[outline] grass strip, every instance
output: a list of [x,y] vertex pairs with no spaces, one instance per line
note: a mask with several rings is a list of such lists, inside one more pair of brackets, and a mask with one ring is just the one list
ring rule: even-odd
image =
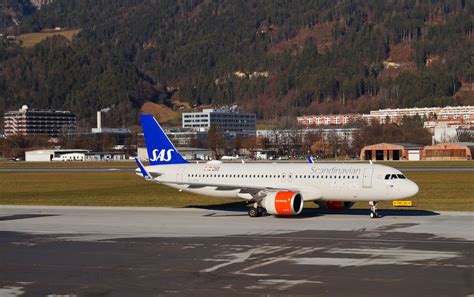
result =
[[[162,206],[173,207],[232,205],[241,206],[245,203],[237,203],[240,199],[217,198],[197,195],[177,190],[163,185],[147,182],[131,173],[125,172],[8,172],[0,174],[0,205],[59,205],[82,206],[149,206],[158,207]],[[409,172],[408,177],[416,182],[420,188],[420,192],[412,200],[415,206],[409,209],[464,211],[474,211],[473,205],[474,199],[474,172]],[[394,209],[390,202],[381,202],[378,207],[384,209]],[[360,202],[355,204],[354,208],[368,208],[368,202]],[[306,203],[305,207],[315,207],[314,203]]]

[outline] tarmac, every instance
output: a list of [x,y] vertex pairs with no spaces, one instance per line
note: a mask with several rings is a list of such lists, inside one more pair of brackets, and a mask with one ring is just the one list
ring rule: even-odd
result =
[[301,216],[249,218],[244,209],[198,208],[68,207],[0,206],[0,296],[39,296],[58,295],[81,296],[469,296],[474,294],[474,214],[470,212],[442,212],[399,210],[382,210],[383,218],[370,219],[366,210],[352,210],[341,212],[326,212],[315,209],[304,210]]

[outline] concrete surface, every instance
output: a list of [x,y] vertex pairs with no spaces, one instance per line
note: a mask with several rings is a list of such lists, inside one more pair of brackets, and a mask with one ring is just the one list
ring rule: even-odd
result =
[[250,219],[244,210],[148,208],[1,206],[0,214],[0,296],[45,296],[49,295],[92,296],[467,296],[474,293],[473,284],[474,228],[473,213],[405,211],[385,211],[381,219],[369,219],[367,211],[356,210],[335,214],[309,209],[301,217],[279,218],[271,216]]

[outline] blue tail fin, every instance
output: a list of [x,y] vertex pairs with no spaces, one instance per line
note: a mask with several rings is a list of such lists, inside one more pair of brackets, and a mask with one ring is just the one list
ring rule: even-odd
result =
[[152,115],[140,115],[146,145],[148,154],[149,160],[150,165],[180,164],[188,163],[179,153],[173,145],[160,126],[156,120]]

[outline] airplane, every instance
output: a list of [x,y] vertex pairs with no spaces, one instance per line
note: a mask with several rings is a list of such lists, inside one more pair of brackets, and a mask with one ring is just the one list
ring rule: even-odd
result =
[[151,181],[169,186],[179,190],[203,195],[227,198],[238,198],[246,200],[249,206],[248,215],[253,218],[266,214],[281,216],[300,215],[305,201],[313,201],[323,207],[337,209],[349,209],[355,202],[364,201],[370,202],[370,218],[378,218],[377,202],[404,199],[414,196],[419,190],[417,184],[406,178],[404,174],[398,170],[387,166],[370,163],[316,163],[311,159],[306,163],[225,163],[215,160],[204,163],[190,163],[182,157],[167,136],[153,115],[140,115],[150,166],[144,166],[139,159],[135,158],[137,165],[136,174],[143,177],[146,181]]

